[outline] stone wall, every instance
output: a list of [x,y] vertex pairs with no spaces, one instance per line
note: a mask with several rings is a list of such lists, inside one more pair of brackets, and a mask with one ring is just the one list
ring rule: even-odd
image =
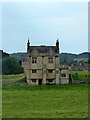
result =
[[[27,57],[25,61],[22,61],[22,67],[24,67],[24,69],[27,79],[27,83],[30,85],[46,84],[58,84],[67,83],[66,81],[65,83],[65,78],[64,78],[61,79],[60,63],[59,52],[59,43],[57,40],[56,46],[29,46],[29,40],[28,42],[27,53]],[[35,59],[35,63],[31,62],[34,60],[32,59]],[[67,80],[68,78],[68,77],[66,78]]]

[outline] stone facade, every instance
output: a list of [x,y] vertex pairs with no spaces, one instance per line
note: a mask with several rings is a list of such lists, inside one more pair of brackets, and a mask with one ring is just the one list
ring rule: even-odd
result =
[[68,75],[63,77],[61,75],[62,73],[60,69],[60,65],[59,50],[59,40],[56,41],[56,45],[54,46],[30,46],[30,43],[28,39],[27,48],[27,58],[24,58],[22,61],[22,66],[24,69],[26,76],[28,85],[38,85],[55,84],[68,84]]

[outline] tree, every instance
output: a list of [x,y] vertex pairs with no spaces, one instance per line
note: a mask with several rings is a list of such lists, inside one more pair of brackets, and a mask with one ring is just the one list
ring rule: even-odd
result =
[[23,68],[21,67],[19,63],[17,63],[17,61],[12,57],[5,57],[3,58],[2,59],[2,74],[18,74],[23,73]]

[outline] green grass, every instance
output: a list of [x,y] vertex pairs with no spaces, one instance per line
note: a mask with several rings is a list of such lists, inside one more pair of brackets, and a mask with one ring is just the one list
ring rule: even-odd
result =
[[[74,80],[85,81],[90,79],[90,70],[89,72],[87,71],[70,71],[68,72],[72,75],[73,79]],[[77,74],[76,75],[76,73],[77,73]]]
[[70,85],[59,85],[41,86],[3,86],[2,89],[2,94],[3,92],[2,100],[3,98],[2,105],[3,107],[2,112],[3,110],[2,117],[5,118],[84,118],[88,117],[88,84],[74,84]]
[[[2,83],[13,83],[20,82],[24,82],[25,78],[25,76],[23,72],[22,74],[10,75],[2,75]],[[1,78],[0,81],[1,83]],[[0,74],[0,76],[1,76],[1,75]]]
[[[14,83],[18,82],[16,83],[21,82],[25,82],[25,75],[23,72],[23,74],[9,75],[3,75],[1,76],[0,74],[0,82],[1,84],[1,80],[3,83]],[[83,80],[84,81],[89,80],[90,76],[90,70],[88,73],[88,71],[69,71],[69,72],[72,76],[74,81],[75,80]],[[76,76],[76,72],[79,74],[77,75]],[[89,78],[88,76],[89,74]],[[2,80],[1,79],[2,76]]]

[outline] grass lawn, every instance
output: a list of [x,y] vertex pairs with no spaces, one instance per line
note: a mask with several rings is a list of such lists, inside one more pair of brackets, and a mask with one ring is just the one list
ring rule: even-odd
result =
[[2,89],[3,96],[2,97],[2,112],[2,117],[5,118],[84,118],[88,117],[88,84],[73,84],[71,85],[57,85],[39,86],[3,86]]
[[70,71],[68,72],[72,75],[73,79],[74,80],[76,80],[83,81],[81,80],[85,81],[90,79],[90,71]]
[[[22,74],[10,75],[2,75],[2,81],[0,78],[0,82],[5,83],[11,83],[24,82],[25,78],[25,76],[23,72]],[[1,75],[0,74],[0,76],[1,76]]]

